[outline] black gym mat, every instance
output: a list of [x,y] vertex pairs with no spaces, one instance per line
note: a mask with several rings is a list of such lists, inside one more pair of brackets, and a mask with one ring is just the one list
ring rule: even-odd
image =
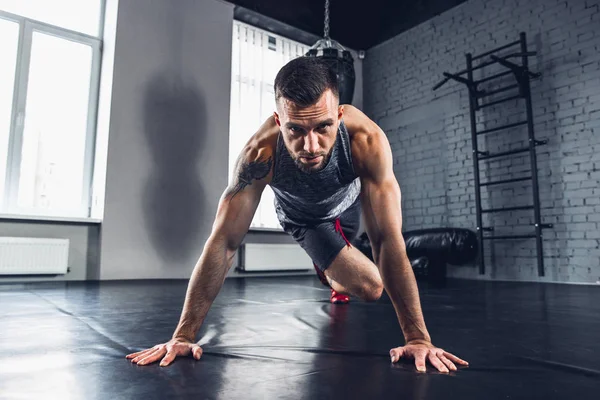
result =
[[374,304],[353,300],[349,305],[333,305],[328,302],[329,292],[313,277],[227,279],[199,335],[205,353],[199,362],[191,358],[177,359],[171,367],[137,366],[125,359],[125,355],[170,339],[179,317],[187,281],[152,281],[0,285],[0,399],[64,398],[68,399],[420,399],[597,399],[600,392],[600,287],[555,284],[449,281],[446,288],[430,288],[420,283],[425,318],[434,343],[470,362],[470,366],[449,374],[439,374],[428,364],[428,373],[417,373],[412,362],[390,363],[388,350],[402,344],[402,335],[391,304],[386,296]]

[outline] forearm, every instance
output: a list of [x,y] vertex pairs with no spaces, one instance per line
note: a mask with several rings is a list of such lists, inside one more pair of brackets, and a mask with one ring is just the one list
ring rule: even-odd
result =
[[223,284],[227,273],[232,264],[234,252],[227,251],[226,241],[215,238],[211,238],[207,242],[203,252],[195,267],[189,282],[183,309],[179,323],[173,335],[174,338],[182,338],[194,341],[197,333],[201,326],[212,304]]
[[421,307],[418,289],[413,271],[405,251],[403,240],[386,240],[381,246],[379,264],[384,286],[393,303],[397,316],[405,338],[406,342],[417,340],[422,340],[430,343],[431,339],[426,327]]

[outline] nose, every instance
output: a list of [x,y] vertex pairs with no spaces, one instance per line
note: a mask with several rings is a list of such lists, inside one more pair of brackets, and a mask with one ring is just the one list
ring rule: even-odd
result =
[[304,147],[303,149],[305,152],[313,154],[318,152],[319,148],[318,137],[318,135],[311,131],[305,136]]

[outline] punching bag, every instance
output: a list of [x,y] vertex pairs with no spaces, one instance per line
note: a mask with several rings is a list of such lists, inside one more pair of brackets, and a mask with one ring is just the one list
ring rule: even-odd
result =
[[403,234],[406,246],[408,257],[412,259],[424,256],[430,258],[439,258],[452,265],[466,265],[475,261],[478,255],[479,249],[477,237],[476,233],[471,230],[462,228],[432,228],[405,232]]
[[306,56],[318,57],[325,61],[336,74],[338,81],[340,104],[352,104],[355,85],[355,79],[354,60],[351,53],[347,50],[343,50],[333,47],[318,49],[313,47],[307,52]]
[[329,0],[325,0],[325,7],[324,38],[320,40],[310,48],[306,54],[309,57],[317,57],[325,61],[335,73],[338,79],[338,83],[340,104],[352,104],[355,84],[355,79],[354,60],[351,53],[338,43],[329,37]]
[[[478,239],[476,233],[471,230],[462,228],[432,228],[420,230],[408,231],[402,233],[405,243],[408,258],[412,261],[424,257],[430,260],[439,260],[452,265],[467,265],[474,262],[477,258],[479,253]],[[369,239],[366,232],[355,239],[352,243],[355,247],[373,261],[373,255]]]

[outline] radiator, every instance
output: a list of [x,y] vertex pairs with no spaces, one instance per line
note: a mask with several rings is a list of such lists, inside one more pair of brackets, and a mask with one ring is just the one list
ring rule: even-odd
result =
[[33,238],[11,237],[0,237],[0,275],[25,275],[66,274],[68,265],[69,239]]
[[243,245],[240,259],[241,269],[245,271],[278,271],[301,270],[307,270],[312,269],[312,262],[310,258],[300,246],[296,244],[258,244],[250,243]]

